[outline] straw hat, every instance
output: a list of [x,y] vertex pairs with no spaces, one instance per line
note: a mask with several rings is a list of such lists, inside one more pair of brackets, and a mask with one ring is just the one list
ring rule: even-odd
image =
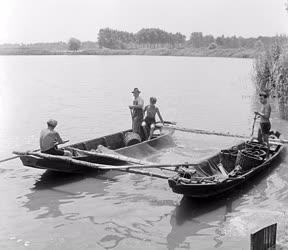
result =
[[131,92],[134,93],[141,93],[141,91],[137,88],[133,88],[135,89]]

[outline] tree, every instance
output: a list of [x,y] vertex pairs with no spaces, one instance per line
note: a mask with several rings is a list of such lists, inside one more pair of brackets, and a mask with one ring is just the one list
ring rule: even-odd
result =
[[261,50],[264,49],[264,43],[259,39],[260,40],[256,40],[254,44],[254,48]]
[[209,44],[208,49],[211,50],[216,49],[217,48],[217,44],[213,42],[214,43]]
[[81,41],[75,38],[70,38],[69,42],[68,43],[68,49],[74,51],[76,51],[80,49],[81,45]]
[[203,47],[203,36],[202,32],[193,32],[192,34],[191,32],[190,39],[190,44],[192,44],[192,47],[198,48]]
[[112,49],[125,49],[129,47],[128,45],[130,45],[136,42],[136,40],[134,34],[128,32],[115,30],[108,28],[104,28],[106,29],[100,29],[99,33],[98,34],[98,43],[100,47],[100,48],[104,47]]
[[224,35],[220,36],[222,37],[217,37],[216,40],[216,44],[219,46],[223,46],[224,44]]

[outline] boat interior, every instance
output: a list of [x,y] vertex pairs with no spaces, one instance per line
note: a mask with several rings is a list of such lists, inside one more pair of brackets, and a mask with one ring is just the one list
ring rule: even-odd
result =
[[128,150],[135,145],[139,144],[139,146],[147,142],[153,141],[163,135],[169,132],[164,129],[159,128],[154,132],[153,136],[149,141],[142,137],[142,138],[136,133],[132,132],[132,130],[128,130],[112,134],[98,138],[70,145],[64,148],[72,153],[74,157],[80,157],[86,155],[73,149],[72,148],[88,151],[96,151],[104,153],[107,149],[108,153],[113,153],[117,154],[117,150],[124,148]]
[[261,144],[255,139],[251,141],[247,141],[232,147],[228,149],[223,150],[219,153],[203,161],[196,165],[191,168],[183,167],[179,168],[177,178],[181,178],[181,182],[194,184],[199,183],[214,183],[224,179],[228,177],[236,177],[243,174],[247,173],[254,168],[258,166],[271,160],[279,151],[281,144],[277,143],[270,145],[269,158],[267,158],[267,146]]
[[99,145],[101,145],[108,148],[112,150],[115,150],[120,148],[125,147],[124,137],[127,132],[131,132],[131,130],[127,130],[127,131],[120,132],[109,135],[94,139],[89,140],[71,145],[70,146],[78,149],[90,151],[92,150],[96,150],[97,149]]

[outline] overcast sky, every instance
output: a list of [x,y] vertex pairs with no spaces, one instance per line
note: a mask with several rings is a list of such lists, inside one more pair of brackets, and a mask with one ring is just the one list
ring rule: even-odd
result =
[[285,9],[285,0],[0,0],[0,43],[15,42],[37,42],[66,41],[71,37],[75,37],[81,40],[97,40],[97,34],[100,28],[109,27],[115,29],[136,32],[144,27],[157,27],[170,32],[180,32],[188,36],[192,32],[199,31],[216,36],[224,34],[226,36],[234,35],[246,37],[264,35],[271,36],[277,34],[288,33],[288,14]]

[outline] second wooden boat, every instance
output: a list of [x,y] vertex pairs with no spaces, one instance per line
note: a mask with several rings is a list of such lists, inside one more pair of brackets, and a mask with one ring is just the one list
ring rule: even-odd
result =
[[182,194],[187,197],[198,198],[208,198],[214,196],[216,196],[231,190],[244,183],[264,170],[269,169],[274,161],[279,157],[284,148],[284,144],[280,143],[271,142],[270,153],[269,158],[266,158],[265,148],[263,151],[263,146],[255,140],[251,142],[244,142],[226,150],[224,150],[192,167],[183,167],[178,169],[178,173],[173,177],[168,179],[169,185],[174,193]]

